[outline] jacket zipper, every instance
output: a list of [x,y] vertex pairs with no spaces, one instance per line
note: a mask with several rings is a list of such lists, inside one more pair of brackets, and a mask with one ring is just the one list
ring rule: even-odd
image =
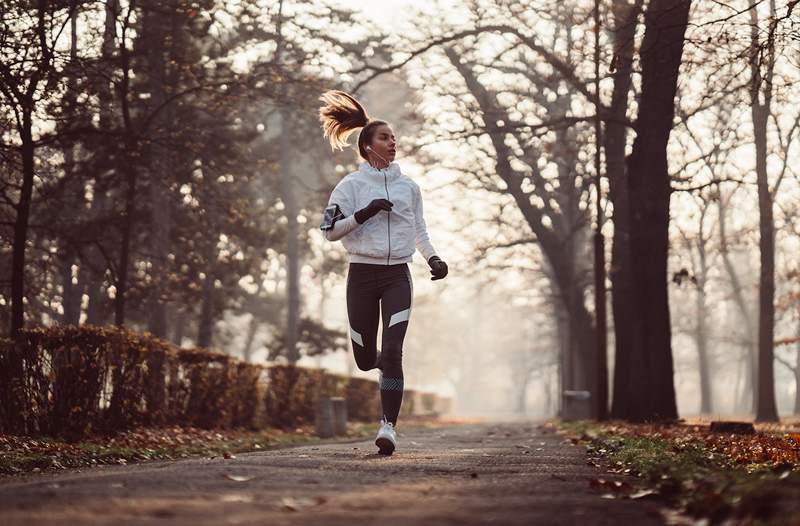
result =
[[[391,243],[390,224],[391,212],[388,212],[387,219],[387,228],[388,246],[387,261],[387,265],[389,265],[391,250]],[[384,176],[387,200],[390,200],[389,196],[388,187],[387,177],[384,171]]]

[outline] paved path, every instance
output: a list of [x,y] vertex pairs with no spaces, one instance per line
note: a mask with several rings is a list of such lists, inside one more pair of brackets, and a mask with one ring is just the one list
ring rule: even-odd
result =
[[504,525],[639,525],[662,524],[655,502],[605,499],[589,488],[589,479],[600,476],[598,469],[587,466],[582,448],[565,443],[562,437],[545,432],[533,423],[504,423],[476,424],[434,429],[403,429],[401,421],[398,451],[391,457],[378,456],[373,441],[319,444],[237,455],[235,459],[195,459],[124,466],[110,466],[63,473],[0,479],[0,525],[107,524],[117,526],[133,524],[218,525],[228,524],[353,526],[364,524],[403,526],[500,524]]

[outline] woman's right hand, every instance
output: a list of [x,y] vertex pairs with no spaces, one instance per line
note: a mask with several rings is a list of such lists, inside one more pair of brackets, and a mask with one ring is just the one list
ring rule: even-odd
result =
[[367,220],[375,215],[382,210],[390,212],[394,203],[386,199],[381,198],[372,200],[368,205],[354,214],[356,220],[359,224],[363,224]]

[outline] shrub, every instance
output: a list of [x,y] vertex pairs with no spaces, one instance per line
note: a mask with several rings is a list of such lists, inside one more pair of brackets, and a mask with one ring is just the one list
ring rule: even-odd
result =
[[[44,434],[76,439],[93,431],[112,432],[140,425],[191,425],[203,428],[222,428],[241,427],[256,429],[268,426],[290,428],[314,422],[315,401],[321,396],[341,396],[347,399],[350,420],[371,421],[380,416],[380,397],[376,381],[336,375],[321,370],[287,365],[266,366],[246,363],[226,355],[203,349],[182,349],[146,333],[137,333],[124,328],[83,325],[25,329],[13,340],[0,340],[0,432],[31,435]],[[419,393],[407,391],[403,414],[417,414],[421,408]],[[426,398],[425,409],[430,410],[431,401]]]

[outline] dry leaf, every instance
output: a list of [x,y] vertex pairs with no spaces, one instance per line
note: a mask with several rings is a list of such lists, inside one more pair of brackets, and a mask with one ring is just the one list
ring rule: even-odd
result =
[[223,476],[229,480],[237,482],[244,482],[252,480],[256,477],[252,476],[247,476],[233,475],[227,473]]

